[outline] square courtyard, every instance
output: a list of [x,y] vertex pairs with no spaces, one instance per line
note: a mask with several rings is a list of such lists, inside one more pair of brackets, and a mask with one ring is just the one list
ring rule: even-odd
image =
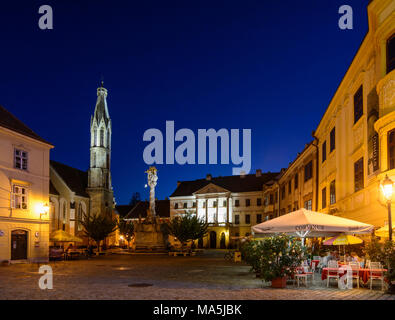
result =
[[174,257],[158,254],[112,254],[71,261],[53,261],[49,263],[53,271],[53,289],[41,290],[38,285],[39,278],[43,275],[38,273],[39,264],[16,264],[0,267],[0,296],[4,299],[40,299],[73,300],[97,299],[136,300],[291,300],[395,300],[395,295],[386,294],[380,290],[380,284],[375,285],[373,290],[363,287],[359,289],[345,290],[339,290],[334,280],[328,289],[325,282],[321,281],[321,275],[316,272],[314,283],[306,287],[298,287],[289,282],[286,289],[274,289],[265,284],[252,273],[249,266],[224,259],[225,251],[217,250],[206,250],[203,254],[191,257]]

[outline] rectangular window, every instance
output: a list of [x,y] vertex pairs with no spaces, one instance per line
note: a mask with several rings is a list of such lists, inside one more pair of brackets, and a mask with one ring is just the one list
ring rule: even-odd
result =
[[257,214],[256,217],[256,223],[258,224],[262,222],[262,214]]
[[239,207],[240,203],[239,205],[239,200],[235,200],[235,207]]
[[326,188],[325,186],[322,190],[322,209],[326,208]]
[[245,222],[246,224],[250,224],[250,214],[246,214],[245,217]]
[[292,212],[291,205],[288,205],[288,213]]
[[364,188],[364,174],[363,161],[363,157],[354,163],[354,180],[355,192],[356,192]]
[[278,193],[276,190],[275,195],[275,201],[277,204],[278,198]]
[[178,203],[175,203],[174,206],[175,209],[178,209]]
[[292,182],[291,184],[292,180],[289,180],[288,187],[288,193],[291,194],[292,190]]
[[240,216],[239,215],[235,215],[235,224],[240,224]]
[[11,207],[15,209],[26,209],[28,208],[27,204],[27,188],[22,186],[17,185],[13,185],[12,188],[11,203]]
[[284,200],[285,198],[285,186],[286,185],[282,186],[281,191],[281,199]]
[[246,207],[249,207],[250,205],[250,199],[246,199]]
[[388,39],[387,44],[387,73],[389,73],[393,70],[395,69],[395,34],[394,34]]
[[394,169],[395,167],[395,129],[388,133],[388,169]]
[[270,194],[269,199],[269,204],[272,205],[273,205],[274,201],[273,196],[273,194]]
[[334,149],[335,151],[336,141],[335,143],[336,139],[335,140],[336,136],[335,127],[331,130],[330,135],[330,154]]
[[304,171],[304,180],[305,182],[312,178],[312,172],[313,170],[312,165],[312,161],[310,161],[306,166],[305,164]]
[[305,201],[304,205],[305,209],[310,210],[312,210],[312,201],[311,199],[306,201]]
[[330,203],[331,205],[335,203],[336,203],[336,193],[335,184],[335,180],[333,180],[330,184]]
[[262,199],[261,198],[257,198],[257,206],[261,206],[262,204]]
[[25,151],[19,149],[15,149],[14,152],[14,164],[15,168],[23,170],[27,170],[28,164],[28,153]]
[[226,207],[227,205],[227,200],[223,200],[223,207]]
[[196,202],[193,202],[193,208],[196,208]]
[[216,208],[217,206],[217,201],[213,201],[213,207]]
[[322,161],[323,163],[326,159],[326,141],[324,141],[324,143],[322,145]]
[[187,203],[184,203],[183,206],[184,209],[188,208],[187,207]]
[[294,181],[294,188],[297,189],[298,187],[298,174],[295,174]]
[[361,85],[360,87],[354,95],[354,124],[362,117],[363,113],[363,88]]

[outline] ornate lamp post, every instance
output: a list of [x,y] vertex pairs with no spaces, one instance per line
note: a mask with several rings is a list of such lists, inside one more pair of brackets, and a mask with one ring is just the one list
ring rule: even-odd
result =
[[387,202],[388,214],[388,218],[389,236],[389,240],[392,241],[392,227],[391,208],[391,203],[393,192],[393,182],[386,174],[386,176],[381,185],[381,188],[384,196]]

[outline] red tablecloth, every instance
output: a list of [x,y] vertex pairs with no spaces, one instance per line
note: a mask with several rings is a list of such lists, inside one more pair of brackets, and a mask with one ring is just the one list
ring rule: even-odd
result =
[[[322,269],[322,273],[321,277],[323,281],[327,279],[328,272],[330,275],[336,275],[339,273],[340,277],[344,275],[347,271],[346,268],[324,268]],[[365,285],[368,281],[369,281],[371,269],[365,268],[360,268],[359,271],[359,277]],[[384,272],[388,270],[384,269],[373,269],[373,275],[381,276]],[[353,270],[354,273],[358,270]]]
[[311,266],[310,266],[312,269],[314,264],[314,268],[317,268],[318,264],[319,264],[320,260],[312,260],[311,262]]

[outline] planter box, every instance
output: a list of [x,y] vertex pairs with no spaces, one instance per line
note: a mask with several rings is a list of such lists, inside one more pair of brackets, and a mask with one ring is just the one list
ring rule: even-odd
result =
[[282,277],[280,278],[276,278],[272,280],[272,284],[271,287],[276,288],[285,288],[286,286],[286,282],[287,278],[286,277]]

